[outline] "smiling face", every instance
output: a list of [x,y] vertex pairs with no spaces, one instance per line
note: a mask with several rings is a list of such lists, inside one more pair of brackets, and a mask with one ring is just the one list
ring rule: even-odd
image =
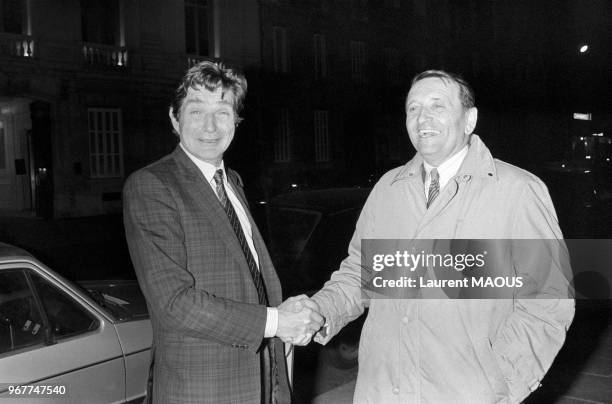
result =
[[465,146],[475,126],[477,118],[477,111],[475,107],[465,109],[461,103],[459,87],[456,83],[435,77],[429,77],[414,83],[409,92],[406,101],[406,126],[412,144],[428,164],[437,167]]
[[232,100],[233,95],[231,91],[223,91],[222,87],[210,91],[202,86],[189,89],[181,105],[178,115],[178,121],[174,116],[171,109],[169,114],[173,127],[180,137],[180,142],[183,147],[199,159],[214,165],[218,167],[234,136],[236,118]]

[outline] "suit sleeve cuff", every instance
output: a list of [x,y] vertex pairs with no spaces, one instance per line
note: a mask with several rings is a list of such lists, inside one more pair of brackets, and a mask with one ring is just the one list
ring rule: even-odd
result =
[[277,331],[278,325],[278,312],[277,308],[267,307],[267,316],[265,330],[264,334],[264,338],[271,338],[275,336]]

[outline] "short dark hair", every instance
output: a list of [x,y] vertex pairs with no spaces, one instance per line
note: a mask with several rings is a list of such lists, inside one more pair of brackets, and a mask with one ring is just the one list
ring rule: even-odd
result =
[[180,109],[190,87],[194,89],[198,86],[204,86],[208,91],[213,91],[221,87],[223,92],[230,91],[233,93],[233,101],[232,105],[236,118],[236,124],[243,120],[238,116],[242,109],[247,90],[247,81],[244,75],[237,69],[232,67],[228,67],[223,61],[210,59],[202,61],[190,68],[186,73],[176,90],[171,105],[172,113],[178,121]]
[[460,91],[459,94],[462,106],[466,109],[473,108],[475,105],[475,95],[473,89],[461,75],[440,70],[427,70],[416,75],[412,80],[411,87],[418,81],[428,78],[438,78],[446,82],[452,82],[458,85]]

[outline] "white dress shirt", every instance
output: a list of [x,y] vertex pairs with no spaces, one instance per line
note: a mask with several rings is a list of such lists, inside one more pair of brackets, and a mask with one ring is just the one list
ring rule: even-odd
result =
[[431,177],[430,173],[433,168],[437,168],[439,176],[440,193],[445,185],[449,182],[451,178],[455,176],[467,154],[468,150],[468,146],[466,145],[458,152],[437,167],[434,167],[423,160],[423,165],[426,172],[424,187],[426,200],[428,197],[429,189],[431,182]]
[[[218,169],[222,169],[224,174],[223,177],[224,186],[229,200],[236,212],[249,248],[252,254],[258,269],[259,269],[259,258],[253,240],[251,225],[246,214],[246,210],[238,199],[231,185],[227,180],[227,176],[225,170],[223,160],[218,168],[217,167],[196,157],[180,144],[181,148],[200,170],[216,195],[216,183],[214,179],[214,174]],[[278,311],[276,308],[268,307],[267,312],[266,329],[265,327],[264,337],[267,338],[273,337],[276,333],[278,325]]]

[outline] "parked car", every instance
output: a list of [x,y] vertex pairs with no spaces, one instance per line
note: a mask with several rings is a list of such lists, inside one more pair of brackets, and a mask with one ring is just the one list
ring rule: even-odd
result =
[[[333,271],[337,270],[341,261],[347,256],[349,242],[353,234],[358,217],[371,189],[355,187],[301,190],[277,196],[269,200],[260,202],[255,209],[257,220],[265,239],[283,288],[283,295],[287,297],[302,294],[312,295],[324,285]],[[348,325],[331,341],[324,353],[333,366],[340,368],[348,368],[356,365],[359,339],[365,315]],[[296,356],[296,364],[301,359]]]
[[[149,365],[152,330],[144,299],[135,281],[110,281],[88,282],[80,286],[64,278],[50,269],[24,250],[0,242],[0,382],[0,401],[22,403],[24,395],[37,403],[56,402],[97,403],[141,402],[145,396]],[[52,386],[52,390],[39,388],[42,386]]]
[[534,171],[547,185],[557,213],[563,233],[566,238],[607,238],[612,237],[612,168],[586,161],[579,162],[571,161],[559,161],[543,165]]

